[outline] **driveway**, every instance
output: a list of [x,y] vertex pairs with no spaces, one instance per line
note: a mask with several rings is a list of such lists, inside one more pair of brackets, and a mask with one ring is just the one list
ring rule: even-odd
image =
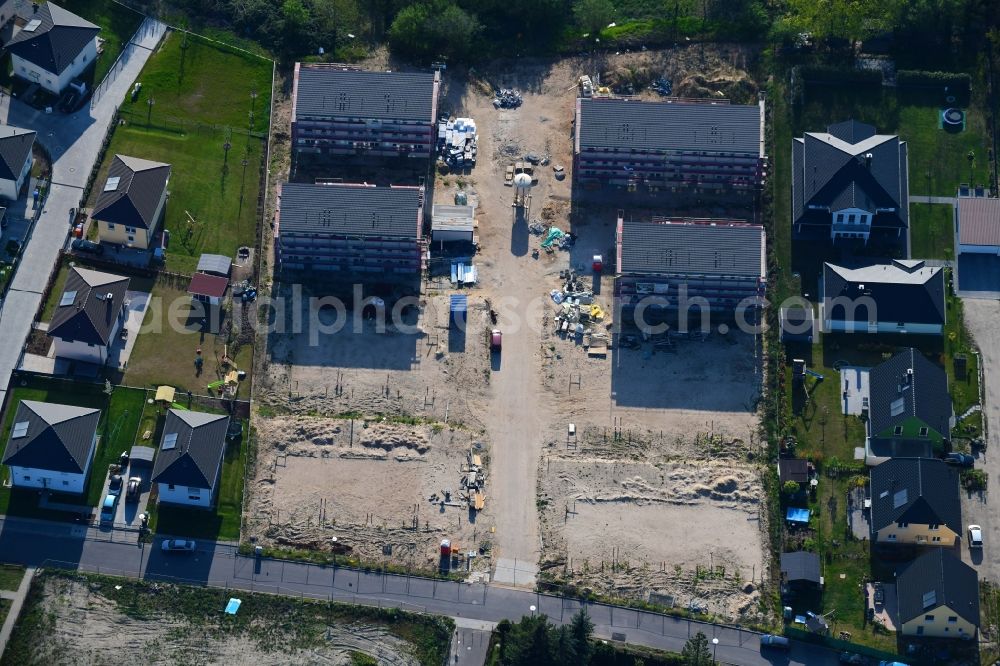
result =
[[977,569],[981,578],[1000,584],[1000,400],[1000,332],[997,327],[1000,317],[1000,301],[966,298],[963,302],[967,325],[980,348],[984,374],[983,397],[983,411],[987,426],[987,449],[978,455],[975,466],[986,471],[988,478],[988,488],[993,491],[981,494],[962,491],[962,513],[965,524],[979,524],[983,529],[984,546],[981,552],[970,553],[963,533],[962,559]]
[[34,315],[41,303],[43,291],[60,249],[65,246],[70,231],[68,210],[79,206],[83,191],[117,107],[128,91],[154,48],[165,32],[167,26],[148,18],[137,33],[139,39],[125,48],[121,67],[114,80],[94,103],[72,115],[46,114],[5,95],[0,102],[0,121],[36,131],[38,140],[49,152],[53,160],[52,186],[39,219],[29,232],[26,247],[7,296],[0,308],[0,404],[4,400],[11,373],[16,367]]

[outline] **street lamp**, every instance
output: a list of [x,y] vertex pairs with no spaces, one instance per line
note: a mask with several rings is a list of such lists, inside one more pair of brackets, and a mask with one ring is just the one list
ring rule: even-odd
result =
[[717,662],[716,656],[717,652],[717,647],[719,643],[719,639],[715,636],[712,640],[713,648],[713,662]]
[[531,611],[533,618],[536,610],[536,606],[534,605],[530,605],[529,607],[530,613]]
[[148,106],[147,121],[147,126],[149,126],[151,121],[151,112],[155,102],[153,97],[151,95],[147,101]]

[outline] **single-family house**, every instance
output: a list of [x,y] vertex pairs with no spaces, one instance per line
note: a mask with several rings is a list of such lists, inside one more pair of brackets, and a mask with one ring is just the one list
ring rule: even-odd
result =
[[377,187],[361,184],[328,184],[284,183],[281,187],[275,221],[276,252],[281,269],[307,272],[334,272],[349,275],[360,281],[383,281],[404,276],[417,277],[424,265],[423,216],[424,192],[422,187],[404,186]]
[[767,166],[764,101],[751,105],[730,104],[725,100],[711,101],[679,99],[653,102],[627,99],[577,98],[574,143],[574,177],[578,183],[619,187],[631,192],[637,190],[749,196],[765,183]]
[[851,268],[824,263],[819,289],[819,318],[824,333],[869,333],[873,334],[896,333],[942,335],[946,320],[944,273],[940,267],[932,267],[919,260],[894,260],[890,263]]
[[97,444],[97,430],[101,415],[100,410],[96,409],[29,400],[22,400],[17,406],[2,461],[11,471],[11,484],[16,488],[29,488],[76,494],[83,494]]
[[866,244],[872,236],[886,240],[904,239],[909,227],[908,206],[908,171],[907,144],[895,135],[879,135],[873,126],[851,120],[828,126],[827,132],[808,132],[793,140],[792,163],[792,203],[793,237],[804,240],[847,240]]
[[356,68],[320,63],[295,63],[292,85],[291,133],[293,150],[298,154],[309,153],[353,158],[364,161],[383,158],[430,159],[435,148],[438,101],[441,85],[441,72],[362,71]]
[[219,489],[223,457],[226,445],[225,438],[229,423],[229,416],[172,408],[167,411],[159,448],[154,464],[152,482],[158,484],[159,502],[203,508],[212,508]]
[[926,458],[893,458],[871,468],[870,473],[871,510],[870,518],[873,541],[879,544],[903,544],[952,547],[962,531],[958,472],[940,459]]
[[799,484],[801,488],[805,489],[810,480],[810,464],[806,459],[794,458],[781,458],[778,462],[779,483],[783,486],[787,482],[792,481]]
[[128,277],[77,267],[70,267],[64,287],[46,333],[54,342],[54,356],[102,365],[107,361],[109,351],[124,322],[127,308],[126,297],[129,281]]
[[94,63],[97,57],[97,41],[100,27],[51,2],[41,3],[31,3],[32,11],[24,13],[13,25],[13,34],[5,46],[11,57],[11,68],[14,75],[33,83],[54,94],[61,94],[68,85]]
[[115,155],[91,215],[98,225],[98,235],[101,242],[142,249],[148,249],[164,214],[171,168],[168,164],[122,155]]
[[963,184],[959,189],[954,208],[954,227],[957,269],[954,273],[955,289],[964,297],[996,298],[1000,290],[1000,206],[1000,199],[987,196],[988,192],[982,185],[972,188]]
[[869,371],[869,404],[866,428],[870,455],[876,457],[932,457],[941,451],[948,440],[955,421],[946,372],[915,349],[907,348]]
[[228,279],[222,276],[199,272],[195,272],[192,276],[187,292],[191,295],[193,299],[202,303],[213,306],[219,306],[222,302],[229,285]]
[[898,573],[896,582],[899,632],[905,636],[972,639],[976,637],[980,619],[979,583],[976,570],[961,561],[949,548],[933,548],[916,559]]
[[0,198],[12,201],[16,201],[29,178],[33,160],[32,150],[36,135],[34,131],[3,124],[0,128]]
[[766,240],[763,226],[736,220],[686,218],[641,220],[626,219],[620,212],[617,224],[615,297],[617,309],[627,316],[634,315],[648,323],[670,313],[691,317],[700,315],[704,305],[714,317],[729,319],[740,309],[752,310],[760,306],[766,287]]

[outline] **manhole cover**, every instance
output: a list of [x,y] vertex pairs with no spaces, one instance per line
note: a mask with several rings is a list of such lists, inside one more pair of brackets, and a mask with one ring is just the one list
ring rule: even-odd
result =
[[70,167],[69,170],[71,173],[75,172],[75,167]]

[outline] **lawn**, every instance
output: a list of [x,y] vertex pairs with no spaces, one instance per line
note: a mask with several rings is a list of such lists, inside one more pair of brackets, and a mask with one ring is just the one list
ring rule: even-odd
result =
[[4,564],[0,564],[0,590],[13,591],[17,590],[23,578],[25,568],[18,565]]
[[[149,59],[139,78],[143,84],[140,96],[134,103],[127,97],[120,110],[125,125],[117,128],[95,182],[103,182],[114,154],[124,154],[171,164],[170,197],[166,207],[164,228],[171,232],[165,267],[172,272],[193,273],[202,252],[233,255],[239,246],[255,244],[260,171],[264,157],[270,103],[272,62],[212,45],[196,37],[170,32],[161,48]],[[87,204],[93,206],[99,192],[95,186]],[[253,134],[248,133],[251,107],[254,111]],[[258,92],[255,100],[251,98],[251,91]]]
[[935,204],[915,203],[910,205],[911,257],[925,259],[938,259],[949,260],[954,259],[954,239],[953,206],[946,204]]
[[100,38],[104,40],[103,51],[98,57],[96,67],[88,84],[95,85],[100,83],[117,59],[124,45],[128,43],[144,19],[141,14],[111,0],[63,0],[57,4],[101,27]]
[[[117,460],[122,451],[129,450],[134,443],[145,398],[145,391],[116,387],[109,399],[102,386],[61,380],[39,378],[28,380],[28,386],[16,386],[11,392],[0,435],[0,456],[6,446],[17,406],[21,400],[35,400],[102,409],[102,415],[98,427],[99,442],[91,468],[85,496],[60,495],[59,501],[84,506],[96,506],[100,499],[108,466]],[[38,509],[35,491],[15,492],[9,488],[0,486],[0,514],[26,514],[41,517],[63,517],[57,512]],[[5,466],[0,469],[0,476],[6,481],[10,469]]]
[[[200,331],[199,323],[188,323],[191,299],[184,289],[169,283],[161,276],[154,287],[142,328],[136,341],[123,382],[132,386],[154,387],[163,384],[200,394],[208,393],[207,384],[220,379],[225,375],[220,359],[231,351],[224,337]],[[237,367],[248,372],[247,378],[242,383],[245,390],[249,391],[252,351],[251,345],[242,345],[234,356]],[[202,372],[198,373],[195,365],[196,351],[200,347],[204,361]]]
[[[200,509],[156,505],[150,509],[150,527],[154,532],[172,535],[214,540],[218,539],[235,541],[239,539],[240,533],[243,492],[244,486],[244,473],[249,445],[245,436],[240,442],[229,442],[224,455],[220,489],[215,510],[211,512]],[[248,423],[244,422],[244,433],[248,432]]]

